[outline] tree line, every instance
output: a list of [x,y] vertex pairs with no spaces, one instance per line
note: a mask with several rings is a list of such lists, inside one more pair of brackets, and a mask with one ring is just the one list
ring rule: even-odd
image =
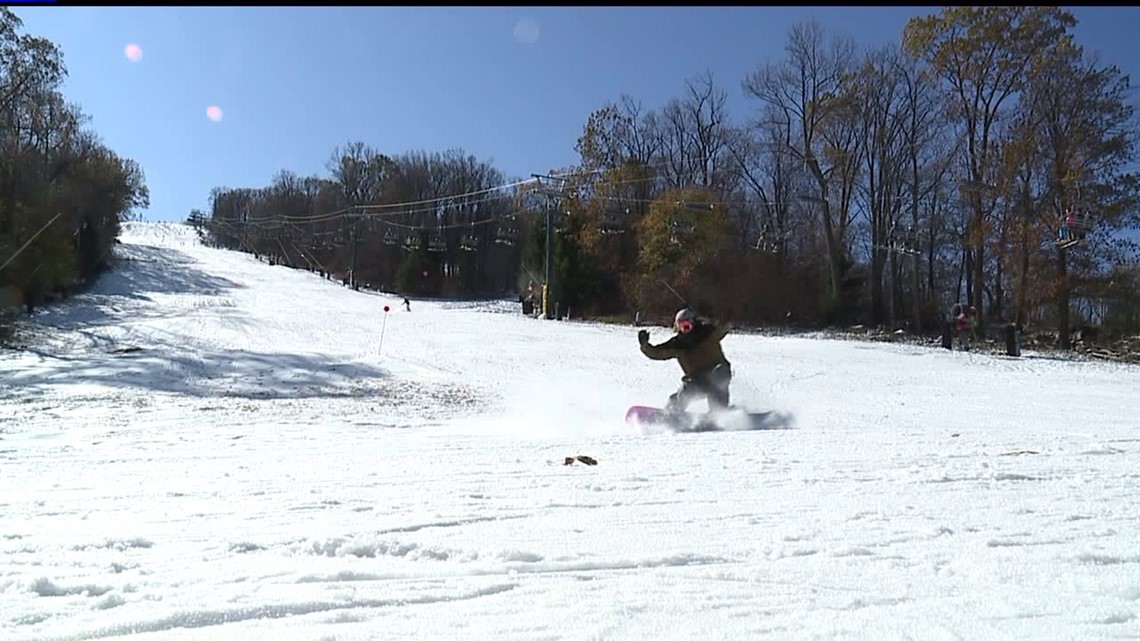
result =
[[547,225],[552,226],[551,299],[584,315],[667,314],[683,299],[702,311],[741,322],[828,324],[857,322],[929,332],[956,302],[975,306],[982,322],[1057,328],[1064,348],[1073,323],[1102,325],[1120,333],[1140,331],[1140,277],[1135,267],[1136,246],[1125,232],[1140,230],[1140,181],[1135,170],[1137,132],[1127,75],[1084,49],[1074,38],[1075,16],[1058,7],[951,7],[907,22],[898,44],[866,48],[810,19],[790,30],[783,59],[762,62],[739,83],[753,110],[734,119],[727,109],[728,92],[708,73],[686,80],[684,94],[655,109],[624,95],[589,114],[576,147],[581,162],[544,176],[507,179],[489,165],[458,152],[390,157],[357,142],[333,152],[329,178],[300,178],[283,171],[269,188],[214,190],[210,214],[192,213],[217,242],[374,286],[410,294],[463,295],[514,293],[546,278]]
[[141,168],[132,160],[123,158],[107,148],[87,126],[88,119],[79,106],[68,102],[60,90],[67,73],[60,49],[49,40],[22,33],[23,23],[10,9],[0,6],[0,311],[21,306],[32,312],[37,304],[83,289],[112,264],[112,248],[123,222],[135,207],[146,207],[150,198]]
[[347,284],[410,294],[458,296],[495,295],[516,289],[524,234],[512,192],[499,169],[456,150],[440,153],[412,152],[390,157],[358,141],[334,150],[329,164],[330,177],[301,177],[284,169],[275,176],[271,185],[263,188],[215,188],[211,194],[209,214],[196,210],[188,217],[210,241],[222,247],[252,252],[278,263],[341,278]]

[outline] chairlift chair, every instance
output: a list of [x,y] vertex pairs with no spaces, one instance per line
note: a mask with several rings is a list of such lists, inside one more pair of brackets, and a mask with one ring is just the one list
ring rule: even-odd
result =
[[766,253],[779,253],[783,246],[784,242],[782,238],[778,238],[762,233],[757,239],[753,247],[754,250],[760,251]]
[[1092,228],[1091,215],[1086,211],[1075,211],[1071,209],[1060,222],[1055,243],[1059,248],[1067,248],[1086,240],[1088,231]]
[[758,237],[753,247],[756,250],[768,253],[779,253],[783,248],[785,241],[785,235],[774,231],[770,222],[764,224]]
[[695,224],[685,224],[675,219],[669,224],[670,241],[678,245],[695,232]]
[[892,224],[887,233],[887,239],[885,245],[876,245],[876,247],[891,253],[911,255],[918,255],[919,253],[916,233],[910,225],[903,226],[901,230],[897,224]]
[[[602,214],[599,226],[600,232],[604,235],[622,234],[626,232],[624,225],[625,217],[617,212],[613,211],[607,211]],[[628,208],[624,211],[628,215]]]
[[500,226],[496,230],[494,243],[509,246],[513,246],[515,242],[515,238],[517,234],[517,230],[513,227]]
[[473,233],[468,233],[463,235],[461,240],[460,249],[464,251],[475,251],[478,246],[479,238]]
[[902,241],[902,251],[905,253],[916,255],[920,253],[917,231],[912,227],[908,225],[904,231]]

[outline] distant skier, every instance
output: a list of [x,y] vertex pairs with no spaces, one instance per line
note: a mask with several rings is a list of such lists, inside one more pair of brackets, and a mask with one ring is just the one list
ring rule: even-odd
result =
[[944,322],[941,343],[943,349],[952,350],[956,341],[960,349],[969,350],[972,327],[977,314],[977,309],[966,303],[957,303],[951,309],[948,316]]
[[961,333],[968,331],[973,323],[977,313],[976,307],[963,303],[958,303],[953,306],[951,310],[951,317],[954,324],[954,332]]
[[729,409],[729,389],[731,381],[731,366],[724,354],[720,343],[731,328],[728,324],[722,324],[698,317],[694,311],[686,307],[676,313],[673,326],[677,334],[659,345],[649,344],[649,330],[642,329],[637,333],[642,353],[654,360],[667,360],[676,358],[683,372],[682,386],[670,396],[666,409],[671,412],[683,412],[693,402],[702,398],[707,399],[710,410]]
[[410,303],[409,299],[405,296],[403,298],[403,303],[402,303],[405,307],[406,311],[410,312]]

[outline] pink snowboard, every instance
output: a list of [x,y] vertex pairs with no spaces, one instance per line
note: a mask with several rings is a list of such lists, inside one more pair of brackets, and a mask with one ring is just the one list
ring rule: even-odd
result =
[[654,407],[634,405],[629,408],[625,418],[626,422],[633,425],[660,422],[664,419],[665,413],[663,409]]
[[[727,428],[715,420],[714,415],[685,412],[676,414],[657,407],[634,405],[627,410],[626,423],[634,427],[659,426],[675,431],[692,432],[722,431]],[[743,423],[730,420],[728,429],[762,430],[777,429],[787,429],[791,427],[790,416],[769,412],[751,412],[743,410],[734,410],[738,417],[745,419]]]

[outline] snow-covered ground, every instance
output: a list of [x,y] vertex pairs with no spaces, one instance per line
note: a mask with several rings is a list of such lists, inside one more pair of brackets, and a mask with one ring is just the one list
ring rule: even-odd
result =
[[[679,382],[676,364],[649,361],[638,352],[635,328],[530,319],[496,304],[413,301],[407,313],[398,298],[355,292],[306,272],[266,265],[245,254],[205,248],[180,224],[131,223],[124,232],[120,266],[87,295],[33,316],[36,349],[0,354],[0,638],[173,640],[558,639],[1122,639],[1140,635],[1140,369],[1116,364],[1059,360],[1031,354],[1019,359],[897,345],[731,334],[723,344],[735,370],[734,402],[794,415],[794,430],[639,434],[621,420],[630,404],[660,404]],[[563,466],[564,457],[593,456],[599,464]]]

